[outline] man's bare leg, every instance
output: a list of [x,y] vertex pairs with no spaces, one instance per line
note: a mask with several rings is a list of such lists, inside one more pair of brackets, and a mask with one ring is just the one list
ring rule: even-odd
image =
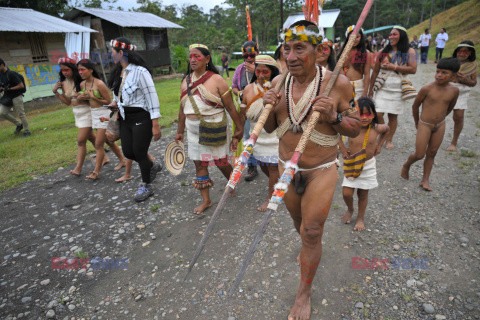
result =
[[368,202],[368,190],[361,189],[357,189],[358,203],[358,213],[355,226],[354,229],[356,231],[361,231],[365,230],[364,219],[364,217],[366,209]]
[[320,169],[316,176],[308,183],[305,192],[302,196],[301,203],[302,223],[300,229],[300,233],[302,240],[302,248],[300,256],[301,272],[301,279],[294,305],[291,310],[288,320],[306,320],[310,319],[311,309],[311,305],[310,301],[312,284],[320,261],[322,250],[321,238],[322,238],[324,224],[328,215],[338,177],[336,166],[322,170]]
[[455,151],[458,149],[456,148],[458,141],[459,137],[463,129],[464,123],[464,114],[465,110],[461,109],[453,110],[454,129],[453,136],[453,137],[449,147],[445,150],[450,151]]
[[343,223],[348,224],[351,222],[351,218],[354,212],[353,201],[354,189],[349,187],[343,187],[342,189],[344,202],[347,206],[347,210],[342,218]]
[[398,115],[394,114],[388,114],[388,118],[389,120],[388,125],[390,129],[389,133],[387,135],[386,139],[386,143],[385,148],[388,149],[393,149],[394,147],[393,142],[392,144],[393,137],[397,128],[398,120]]
[[268,196],[266,200],[261,206],[257,208],[258,211],[262,211],[262,212],[266,211],[269,203],[270,198],[274,190],[274,186],[276,182],[277,182],[279,178],[278,165],[276,164],[263,163],[259,161],[261,170],[266,174],[269,179],[268,182]]
[[426,152],[426,157],[424,161],[424,171],[422,181],[420,185],[422,186],[424,190],[429,191],[433,191],[429,184],[429,180],[432,169],[434,163],[434,159],[439,148],[443,140],[446,126],[444,121],[436,131],[432,133]]
[[[200,205],[194,208],[194,213],[196,214],[200,214],[208,208],[212,206],[212,203],[209,196],[209,188],[205,188],[200,190],[201,196],[203,201]],[[205,165],[205,162],[199,161],[194,161],[194,163],[196,167],[196,176],[199,177],[205,176],[209,174],[207,169],[208,161]]]
[[421,160],[425,155],[426,149],[432,133],[430,126],[423,123],[419,121],[417,131],[415,148],[415,152],[408,157],[407,161],[403,165],[401,173],[401,177],[408,180],[409,178],[409,172],[411,165],[417,161]]

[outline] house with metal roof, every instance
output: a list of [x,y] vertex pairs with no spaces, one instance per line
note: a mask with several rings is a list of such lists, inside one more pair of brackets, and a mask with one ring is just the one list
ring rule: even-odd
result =
[[[335,35],[334,29],[335,23],[340,13],[341,9],[330,9],[326,10],[322,10],[319,16],[317,26],[323,31],[323,35],[330,40],[334,41],[334,33]],[[288,16],[283,25],[283,29],[287,28],[294,23],[301,20],[305,19],[303,11],[298,13],[294,13]]]
[[0,56],[5,62],[7,67],[20,73],[25,79],[27,90],[24,96],[24,101],[29,101],[35,98],[44,97],[53,95],[52,90],[53,85],[58,81],[59,67],[57,63],[59,56],[66,55],[65,44],[65,37],[67,33],[79,32],[88,34],[97,32],[95,30],[30,9],[0,7]]
[[[66,13],[63,18],[65,19],[98,31],[98,33],[92,35],[91,41],[84,38],[91,36],[87,34],[72,35],[71,41],[66,43],[67,52],[89,52],[94,53],[91,58],[93,60],[101,54],[105,55],[111,53],[110,40],[122,36],[128,39],[137,46],[137,51],[145,60],[149,66],[153,68],[164,67],[170,68],[171,63],[169,46],[168,41],[167,29],[175,29],[183,27],[160,17],[150,13],[112,10],[101,9],[97,8],[81,8],[77,7]],[[108,73],[108,65],[104,65],[107,69]]]

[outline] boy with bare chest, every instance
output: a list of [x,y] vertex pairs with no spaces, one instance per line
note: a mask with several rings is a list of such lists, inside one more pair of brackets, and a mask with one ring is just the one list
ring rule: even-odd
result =
[[378,186],[376,175],[376,161],[375,156],[379,154],[382,146],[390,129],[387,124],[379,124],[373,101],[369,98],[359,98],[358,103],[360,113],[361,127],[360,134],[356,137],[348,137],[348,147],[346,147],[341,139],[339,139],[339,147],[344,159],[344,179],[342,184],[343,190],[343,197],[348,209],[342,219],[345,224],[350,224],[354,210],[353,199],[355,189],[357,189],[358,203],[358,214],[356,224],[353,230],[360,231],[365,230],[364,217],[368,201],[368,191]]
[[[435,155],[443,140],[445,129],[445,118],[453,109],[456,103],[459,93],[459,89],[448,83],[453,80],[460,67],[459,61],[455,58],[446,58],[438,61],[435,77],[435,81],[422,87],[417,96],[412,106],[412,110],[415,123],[417,130],[415,153],[411,154],[402,167],[401,176],[408,181],[410,167],[413,163],[421,159],[425,156],[423,177],[420,186],[427,191],[432,191],[429,182],[430,175],[433,165]],[[421,104],[422,106],[422,112],[419,117],[419,110]]]

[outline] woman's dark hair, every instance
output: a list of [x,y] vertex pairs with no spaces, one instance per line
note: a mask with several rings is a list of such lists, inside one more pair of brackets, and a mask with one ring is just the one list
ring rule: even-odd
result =
[[372,114],[373,112],[374,117],[372,121],[372,123],[377,124],[379,123],[377,113],[375,108],[375,104],[372,99],[371,99],[367,97],[360,97],[357,102],[359,107],[360,113],[360,115],[365,114],[368,112],[368,114]]
[[[152,74],[151,70],[147,65],[145,61],[137,52],[130,50],[126,49],[112,48],[112,50],[118,51],[122,50],[124,58],[128,63],[138,66],[144,67],[151,74]],[[110,89],[114,92],[114,94],[118,96],[118,93],[121,82],[121,76],[122,66],[120,60],[115,66],[111,73],[107,84]],[[131,41],[123,37],[119,37],[114,40],[130,45],[132,45]]]
[[449,58],[444,58],[439,60],[437,64],[437,69],[443,69],[453,71],[451,72],[456,73],[459,71],[460,67],[460,62],[457,58],[451,57]]
[[[80,84],[83,80],[80,75],[78,71],[78,69],[76,65],[72,63],[68,63],[64,62],[66,63],[61,63],[58,65],[62,65],[67,67],[71,69],[72,70],[74,85],[77,92],[81,91],[81,89]],[[66,78],[60,70],[59,75],[60,81],[62,82],[66,80]]]
[[[205,57],[210,56],[210,60],[207,65],[206,67],[206,71],[211,71],[215,73],[215,74],[219,74],[219,72],[217,68],[215,66],[212,61],[212,58],[209,50],[201,47],[196,47],[195,49],[199,50]],[[185,78],[185,77],[193,72],[192,68],[191,70],[190,62],[188,62],[187,71],[184,76],[183,78]]]
[[81,59],[77,64],[77,69],[78,67],[78,66],[82,66],[90,70],[92,70],[92,74],[94,78],[100,79],[100,77],[96,70],[95,69],[95,64],[90,61],[92,60],[86,59]]
[[[407,34],[405,31],[398,29],[392,28],[399,32],[400,36],[399,40],[396,47],[397,47],[397,51],[396,55],[392,57],[392,63],[398,62],[402,62],[404,64],[408,64],[409,60],[409,56],[408,52],[410,47],[409,43],[409,39]],[[380,53],[387,54],[393,51],[393,48],[389,41],[387,46]]]
[[471,48],[475,45],[474,44],[473,42],[469,40],[465,40],[465,41],[460,42],[460,44],[465,44],[473,46],[471,47],[458,47],[454,50],[453,55],[452,57],[457,58],[457,54],[459,49],[464,48],[466,48],[470,51],[470,55],[467,60],[468,61],[472,62],[476,60],[476,52],[474,48]]
[[279,60],[282,56],[281,50],[283,45],[282,43],[278,45],[276,49],[273,57],[275,60]]
[[335,68],[336,64],[335,52],[334,51],[333,47],[330,47],[331,51],[329,56],[327,60],[327,64],[328,70],[333,72]]
[[[270,69],[271,73],[270,81],[271,81],[277,76],[281,73],[280,72],[278,68],[270,65],[264,65],[266,66]],[[257,77],[255,73],[254,74],[251,80],[251,83],[254,83],[257,79]],[[255,63],[255,67],[259,64]]]
[[[362,30],[360,30],[359,33],[361,37],[359,44],[355,47],[354,48],[358,51],[360,56],[359,57],[355,56],[351,64],[356,71],[363,73],[364,67],[367,62],[368,57],[367,54],[366,46],[365,41],[365,37]],[[347,43],[353,31],[352,31],[348,33],[348,34],[344,45],[340,51],[337,57],[338,60],[340,58]]]

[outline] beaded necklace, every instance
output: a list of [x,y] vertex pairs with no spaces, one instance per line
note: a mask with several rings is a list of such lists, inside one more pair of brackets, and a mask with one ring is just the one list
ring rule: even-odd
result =
[[295,104],[292,93],[293,89],[293,83],[292,78],[290,75],[285,86],[287,112],[291,123],[290,127],[295,134],[303,131],[301,126],[304,121],[309,113],[311,109],[313,101],[318,94],[320,90],[321,85],[323,78],[323,70],[316,65],[316,73],[315,77],[310,84],[309,84],[300,100]]
[[192,76],[190,77],[190,81],[189,85],[190,87],[196,82],[206,75],[208,71],[207,69],[200,77],[196,78],[195,74],[196,73],[192,72]]

